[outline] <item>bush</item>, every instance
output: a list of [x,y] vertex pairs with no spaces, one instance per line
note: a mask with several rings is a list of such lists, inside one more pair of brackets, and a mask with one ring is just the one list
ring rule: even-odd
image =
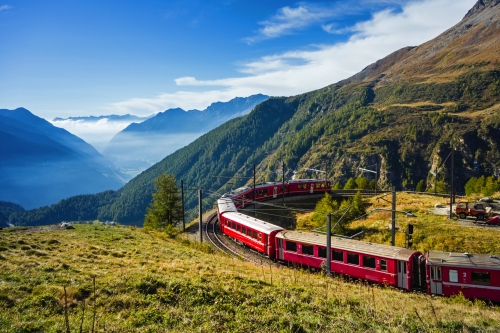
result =
[[426,184],[424,180],[420,180],[417,185],[416,188],[416,192],[424,192],[426,187]]

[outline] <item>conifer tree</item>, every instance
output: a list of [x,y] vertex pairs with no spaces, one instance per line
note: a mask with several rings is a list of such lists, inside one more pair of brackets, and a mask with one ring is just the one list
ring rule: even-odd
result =
[[357,187],[355,180],[353,178],[349,178],[345,185],[344,184],[344,189],[356,189],[356,185]]
[[417,185],[416,188],[416,192],[424,192],[425,190],[426,184],[424,180],[420,180]]
[[145,216],[144,227],[147,228],[163,231],[175,227],[178,223],[182,221],[182,210],[181,201],[175,178],[173,175],[167,175],[166,173],[162,173],[159,177],[155,179],[155,186],[156,192],[152,194],[153,200],[147,209],[147,213]]
[[338,205],[337,201],[333,200],[330,194],[325,193],[325,195],[316,205],[313,216],[312,215],[311,219],[316,227],[322,226],[326,224],[326,217],[328,213],[332,213],[338,210]]
[[355,180],[357,187],[357,189],[368,189],[369,185],[368,179],[364,177],[359,177]]

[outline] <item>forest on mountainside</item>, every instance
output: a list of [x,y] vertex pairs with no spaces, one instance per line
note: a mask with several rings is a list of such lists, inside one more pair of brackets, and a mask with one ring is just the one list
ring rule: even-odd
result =
[[424,181],[426,188],[434,186],[434,179],[430,172],[439,168],[438,181],[446,187],[449,175],[451,146],[455,148],[455,169],[457,190],[462,193],[469,177],[495,174],[500,168],[500,114],[489,110],[500,101],[500,71],[473,72],[460,76],[453,82],[424,84],[398,83],[390,86],[378,87],[371,85],[332,85],[319,90],[288,98],[273,98],[259,105],[249,115],[229,121],[164,159],[132,180],[119,191],[93,196],[78,196],[42,209],[13,214],[10,221],[19,224],[41,224],[58,220],[91,219],[113,220],[128,224],[141,224],[154,189],[154,179],[164,172],[174,175],[178,181],[184,180],[186,187],[186,209],[191,209],[197,205],[197,188],[205,189],[204,209],[209,209],[221,193],[251,182],[246,178],[230,178],[235,177],[252,177],[253,165],[257,165],[257,183],[281,179],[281,159],[285,162],[287,171],[296,170],[298,178],[311,178],[302,168],[313,167],[325,169],[330,180],[344,184],[349,178],[361,175],[358,168],[377,164],[380,171],[378,188],[415,189],[418,183]]

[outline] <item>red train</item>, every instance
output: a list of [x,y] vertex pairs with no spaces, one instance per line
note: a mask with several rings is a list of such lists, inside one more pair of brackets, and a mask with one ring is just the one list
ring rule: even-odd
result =
[[[403,248],[336,237],[331,238],[331,272],[409,290],[424,290],[430,294],[450,296],[461,293],[468,298],[476,298],[500,302],[500,258],[492,255],[465,254],[434,251],[430,251],[424,255],[420,252]],[[308,268],[321,269],[327,257],[326,236],[312,233],[285,230],[280,227],[237,212],[237,207],[227,196],[218,200],[218,213],[221,232],[231,237],[272,259]],[[241,197],[241,192],[232,197]],[[241,201],[241,207],[247,202]],[[305,185],[311,185],[308,180]]]
[[[270,182],[265,184],[255,185],[255,200],[259,201],[280,198],[285,194],[287,196],[318,193],[323,193],[327,190],[331,190],[331,183],[327,180],[314,180],[293,180],[287,181],[283,184],[282,182]],[[237,208],[243,208],[253,201],[254,191],[253,187],[242,187],[228,193],[223,196],[229,198],[233,201]]]

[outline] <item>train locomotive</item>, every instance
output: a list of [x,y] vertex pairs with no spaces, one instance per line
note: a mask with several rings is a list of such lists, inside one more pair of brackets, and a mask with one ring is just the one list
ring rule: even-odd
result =
[[[492,255],[430,251],[425,253],[403,248],[332,236],[331,243],[331,272],[407,290],[420,290],[430,294],[452,296],[461,293],[467,298],[500,301],[500,257]],[[271,259],[305,268],[321,270],[326,262],[327,252],[325,235],[306,232],[290,231],[264,221],[239,213],[237,209],[249,203],[247,194],[253,192],[253,188],[245,188],[224,196],[218,200],[218,218],[221,232]],[[309,190],[305,193],[324,192],[327,186],[315,188],[318,182],[308,180],[303,182],[297,181],[285,189]],[[260,187],[273,191],[274,183]],[[274,198],[271,194],[260,198]]]

